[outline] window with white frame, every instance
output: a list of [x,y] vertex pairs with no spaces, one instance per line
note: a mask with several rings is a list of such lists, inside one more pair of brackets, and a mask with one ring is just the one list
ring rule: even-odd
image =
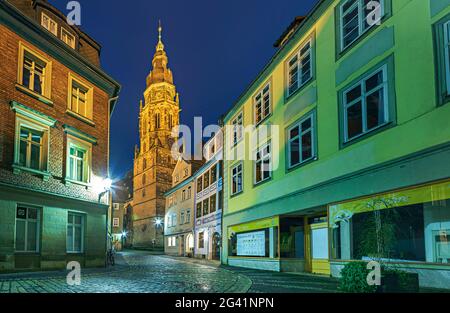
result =
[[287,96],[290,96],[296,92],[300,88],[306,84],[312,77],[312,40],[308,40],[305,44],[303,44],[300,48],[289,60],[287,66],[288,77],[287,78],[288,83],[287,90]]
[[74,49],[75,49],[75,36],[73,35],[65,29],[63,27],[61,30],[61,37],[62,41],[66,43],[69,46]]
[[217,209],[217,204],[216,202],[217,196],[218,195],[214,194],[210,197],[209,202],[210,200],[210,213],[214,213]]
[[[341,50],[342,51],[354,42],[368,30],[379,23],[384,13],[384,0],[375,1],[369,0],[347,0],[341,4],[339,8],[340,12],[340,16]],[[371,15],[375,17],[379,16],[378,20],[372,21]]]
[[254,170],[254,183],[257,184],[266,180],[270,179],[272,174],[271,163],[271,146],[269,142],[262,147],[255,153]]
[[190,223],[191,217],[191,211],[192,210],[188,209],[186,211],[186,216],[185,221],[186,223]]
[[265,87],[264,87],[255,95],[253,99],[254,103],[254,111],[255,117],[254,115],[256,125],[260,123],[268,117],[271,113],[271,87],[269,82]]
[[68,213],[67,234],[67,252],[72,253],[82,253],[84,248],[84,216],[80,214],[72,213]]
[[40,210],[36,208],[18,205],[16,211],[16,223],[15,246],[15,252],[39,252],[40,218]]
[[176,237],[172,236],[173,237],[168,237],[168,246],[171,247],[175,247],[176,245]]
[[78,140],[70,136],[68,137],[67,158],[67,178],[72,181],[84,183],[89,183],[90,181],[91,157],[92,145],[80,140]]
[[180,213],[180,224],[184,224],[185,222],[185,213],[183,209]]
[[233,137],[232,135],[233,141],[233,145],[237,144],[243,137],[243,114],[241,111],[240,113],[236,115],[236,116],[232,121],[231,123],[233,127]]
[[243,191],[243,167],[242,163],[240,163],[232,168],[231,171],[232,180],[231,193],[233,195],[239,193]]
[[113,218],[113,227],[119,227],[120,223],[120,219],[118,218]]
[[186,199],[186,190],[183,190],[182,193],[182,201],[185,201]]
[[57,22],[52,19],[47,15],[44,13],[42,13],[41,20],[41,25],[45,28],[50,32],[56,36],[58,36],[58,26]]
[[450,21],[444,24],[444,53],[445,59],[444,57],[445,69],[446,85],[446,89],[447,95],[450,95]]
[[354,85],[343,92],[344,130],[344,141],[349,141],[373,130],[387,123],[389,118],[388,101],[388,82],[387,65],[384,66],[368,75]]
[[290,168],[308,161],[315,157],[314,137],[315,135],[314,114],[310,113],[288,129],[288,164],[289,168]]
[[81,116],[92,120],[93,108],[93,88],[87,85],[76,79],[71,75],[69,75],[69,110]]

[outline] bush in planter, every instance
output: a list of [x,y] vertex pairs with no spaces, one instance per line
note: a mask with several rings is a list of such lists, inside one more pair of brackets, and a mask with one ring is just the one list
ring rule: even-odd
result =
[[370,272],[367,268],[367,262],[351,262],[347,263],[341,271],[341,276],[339,284],[339,290],[350,293],[372,293],[376,292],[378,288],[375,285],[371,286],[367,284],[367,278]]
[[417,273],[412,273],[395,269],[382,267],[382,275],[381,284],[379,291],[382,292],[419,292],[419,281]]
[[339,285],[339,290],[350,293],[371,293],[380,292],[384,293],[401,292],[419,292],[419,285],[418,274],[402,271],[397,269],[389,268],[382,266],[381,273],[382,274],[381,281],[381,286],[372,285],[372,286],[368,285],[367,278],[371,270],[367,269],[367,262],[350,262],[345,265],[341,272],[341,277]]

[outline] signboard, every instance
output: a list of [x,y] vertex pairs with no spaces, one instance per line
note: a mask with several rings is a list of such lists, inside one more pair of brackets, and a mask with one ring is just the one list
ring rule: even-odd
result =
[[253,256],[262,257],[266,256],[266,240],[265,231],[259,231],[255,232],[241,234],[237,234],[237,256]]

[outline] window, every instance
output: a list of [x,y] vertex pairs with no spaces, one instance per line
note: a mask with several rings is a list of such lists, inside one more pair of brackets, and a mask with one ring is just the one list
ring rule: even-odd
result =
[[191,199],[192,193],[192,187],[188,187],[187,195],[187,199]]
[[44,132],[22,126],[20,129],[19,161],[20,166],[36,170],[44,170],[44,160],[43,153],[45,148],[44,141]]
[[209,171],[205,173],[203,177],[204,179],[204,188],[207,188],[209,185]]
[[184,224],[185,222],[185,213],[186,212],[182,211],[180,213],[180,224]]
[[93,88],[86,85],[77,80],[70,74],[69,77],[69,91],[70,89],[69,98],[69,110],[75,113],[80,116],[87,118],[87,119],[92,120],[93,108]]
[[158,112],[155,116],[155,129],[159,129],[160,127],[160,115]]
[[67,169],[67,176],[68,180],[73,182],[90,183],[91,154],[92,149],[90,144],[78,140],[71,136],[68,136]]
[[231,169],[232,175],[232,195],[239,193],[243,191],[243,167],[242,163],[237,165]]
[[116,211],[119,210],[120,206],[118,203],[114,203],[113,205],[113,209]]
[[61,37],[62,41],[66,43],[69,46],[74,49],[75,49],[75,36],[74,36],[69,32],[63,28],[61,30]]
[[205,216],[209,214],[209,200],[207,199],[205,200],[203,200],[203,216]]
[[232,135],[233,141],[233,145],[236,145],[243,137],[243,114],[241,111],[232,121],[231,123],[233,127],[233,137]]
[[187,177],[189,173],[189,171],[186,167],[186,169],[184,169],[184,177]]
[[255,184],[257,184],[271,178],[271,144],[267,144],[261,148],[256,152],[254,166],[254,172]]
[[218,210],[221,210],[223,207],[223,190],[220,190],[218,194],[219,195],[218,204]]
[[212,213],[216,211],[216,196],[217,198],[216,194],[214,194],[210,197],[209,201],[210,199],[210,213]]
[[359,38],[368,30],[377,24],[380,21],[372,21],[368,14],[373,14],[373,12],[378,11],[381,20],[384,14],[384,0],[379,0],[380,6],[373,8],[369,4],[372,0],[347,0],[341,4],[339,8],[340,14],[341,51],[342,51],[349,46]]
[[383,67],[370,74],[351,87],[344,91],[343,95],[344,113],[344,141],[347,142],[362,135],[380,127],[388,122],[389,117],[388,102],[388,85],[387,66]]
[[39,252],[39,234],[40,210],[36,208],[32,208],[23,206],[18,206],[16,213],[16,225],[15,248],[15,252]]
[[169,129],[172,129],[173,127],[173,116],[170,114],[169,113],[168,119],[168,123]]
[[67,252],[72,253],[83,253],[84,243],[84,216],[79,214],[71,213],[68,214],[67,235]]
[[217,164],[215,165],[211,168],[211,183],[212,183],[216,182],[217,178]]
[[56,36],[58,36],[58,24],[52,19],[44,13],[42,13],[41,21],[41,25],[49,31]]
[[145,185],[146,183],[146,177],[145,172],[142,177],[142,184]]
[[314,125],[314,114],[310,114],[301,120],[292,127],[288,129],[288,163],[289,169],[297,165],[305,162],[314,158],[315,157],[314,138],[315,134]]
[[35,95],[43,96],[48,99],[50,98],[51,90],[51,73],[52,63],[43,56],[27,48],[21,43],[19,43],[18,72],[18,85],[26,89],[24,91],[31,91]]
[[120,219],[118,218],[113,218],[113,227],[119,227],[120,221]]
[[450,94],[450,21],[444,24],[444,51],[445,59],[446,87],[447,96],[449,96]]
[[198,192],[202,191],[203,187],[203,178],[201,177],[197,179],[197,192]]
[[185,201],[186,199],[186,190],[183,190],[182,193],[182,201]]
[[171,247],[175,247],[176,245],[176,237],[168,237],[168,246]]
[[268,117],[271,113],[271,94],[270,89],[271,87],[269,82],[255,97],[254,95],[254,105],[255,123],[256,125],[260,123]]
[[288,76],[287,81],[288,81],[287,92],[288,97],[295,93],[298,89],[305,85],[312,77],[312,42],[313,41],[309,40],[294,54],[288,62],[287,67]]
[[186,211],[186,217],[185,221],[186,223],[190,223],[191,221],[191,210],[189,209],[187,210]]
[[196,218],[201,218],[202,216],[202,202],[198,202],[200,203],[197,203],[196,216]]
[[201,249],[205,248],[204,247],[204,232],[199,232],[198,235],[198,245],[200,246],[197,246]]

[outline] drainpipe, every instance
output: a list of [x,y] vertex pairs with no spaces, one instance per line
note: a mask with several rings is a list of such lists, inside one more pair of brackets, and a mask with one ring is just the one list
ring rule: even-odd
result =
[[[108,116],[107,127],[108,131],[107,146],[107,177],[110,178],[110,122],[112,113],[111,108],[111,106],[113,102],[118,100],[120,96],[116,96],[111,98],[108,100]],[[110,189],[108,192],[108,210],[106,216],[106,235],[105,250],[107,253],[108,249],[108,245],[109,235],[108,237],[109,229],[109,225],[112,225],[112,194]],[[107,262],[106,255],[105,253],[105,267],[107,266]],[[111,230],[111,234],[112,236],[112,232]]]

